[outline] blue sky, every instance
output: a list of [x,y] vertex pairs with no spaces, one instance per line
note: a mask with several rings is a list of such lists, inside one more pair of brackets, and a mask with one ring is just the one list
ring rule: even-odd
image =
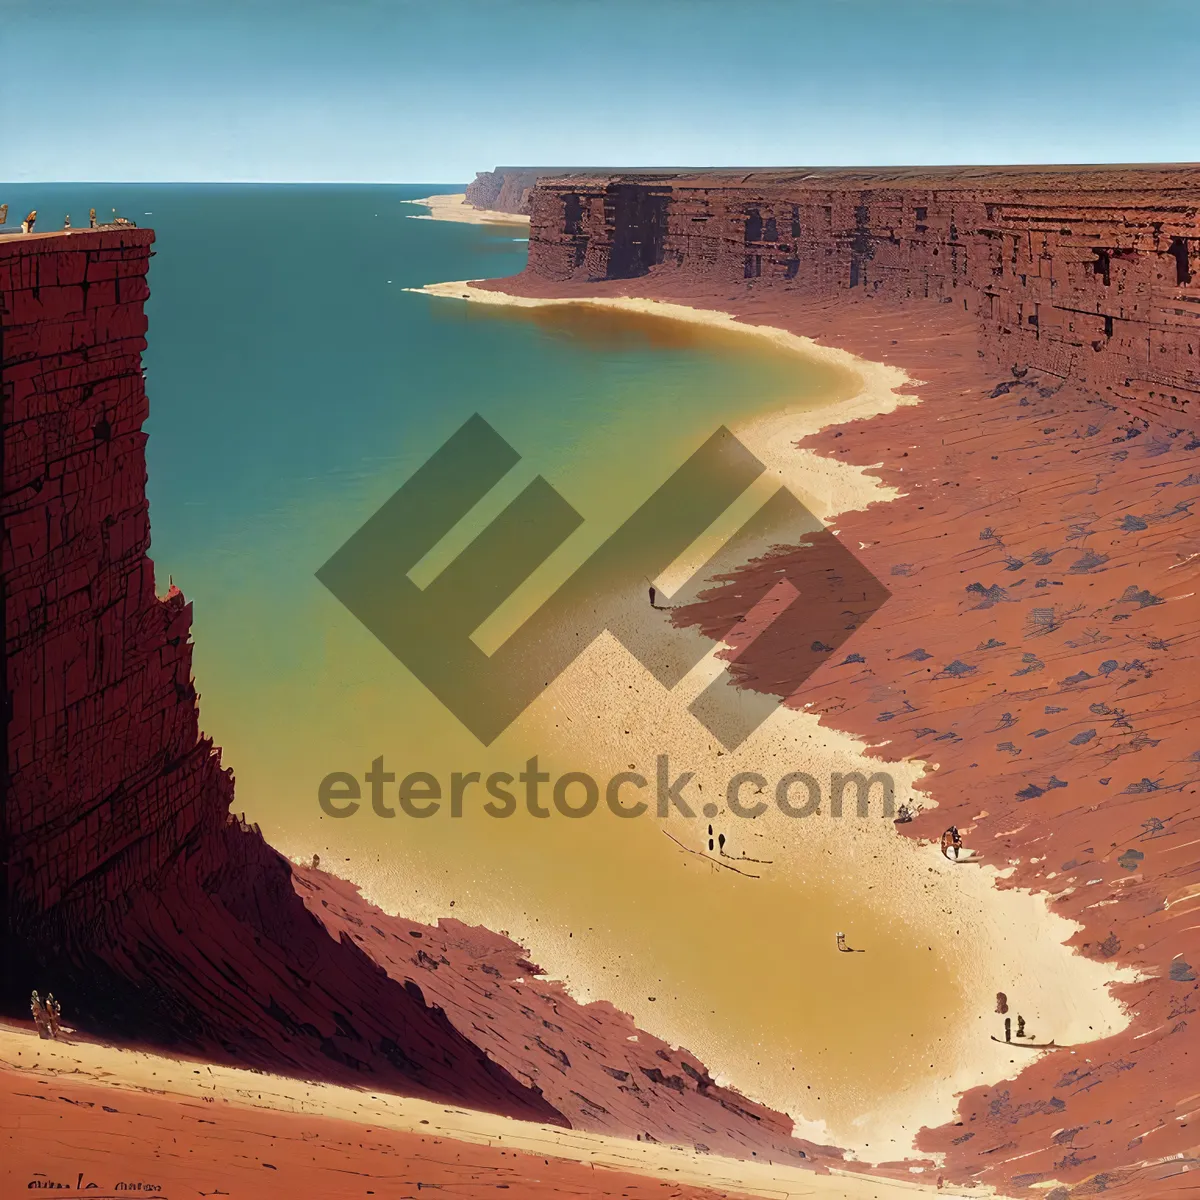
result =
[[178,180],[460,182],[497,163],[548,165],[781,165],[1026,162],[1200,161],[1200,2],[1183,0],[603,0],[0,0],[0,180]]

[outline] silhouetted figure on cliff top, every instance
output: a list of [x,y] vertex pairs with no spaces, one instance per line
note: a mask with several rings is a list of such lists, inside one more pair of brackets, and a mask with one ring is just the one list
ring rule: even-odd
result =
[[63,229],[67,230],[71,229],[71,224],[70,215],[69,213],[65,215]]
[[89,228],[95,229],[97,227],[96,210],[94,207],[89,209]]
[[21,225],[22,233],[27,234],[32,232],[37,218],[37,210],[35,209],[30,211]]

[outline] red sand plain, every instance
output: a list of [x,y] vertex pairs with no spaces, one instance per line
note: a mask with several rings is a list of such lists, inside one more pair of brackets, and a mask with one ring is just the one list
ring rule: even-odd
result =
[[475,1197],[503,1192],[531,1200],[588,1197],[641,1200],[718,1200],[731,1194],[643,1178],[610,1169],[431,1136],[426,1137],[360,1126],[346,1121],[207,1104],[196,1099],[113,1090],[100,1086],[34,1079],[21,1072],[0,1072],[0,1125],[7,1147],[0,1169],[0,1197],[51,1191],[57,1196],[108,1200],[133,1194],[169,1200],[200,1196],[225,1196],[233,1200],[341,1200],[348,1197]]

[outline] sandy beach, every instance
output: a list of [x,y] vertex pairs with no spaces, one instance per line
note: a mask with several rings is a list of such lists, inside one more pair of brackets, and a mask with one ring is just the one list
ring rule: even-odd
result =
[[[1071,949],[1093,963],[1122,966],[1125,980],[1113,989],[1125,1016],[1118,1033],[1082,1044],[1069,1065],[1061,1051],[1037,1055],[1015,1049],[1004,1080],[963,1093],[953,1120],[918,1136],[920,1150],[944,1154],[947,1177],[1038,1189],[1058,1198],[1119,1186],[1140,1197],[1184,1193],[1197,1161],[1187,1013],[1194,1010],[1196,946],[1193,849],[1197,751],[1185,727],[1200,710],[1196,681],[1198,567],[1189,508],[1199,479],[1192,454],[1200,442],[1186,430],[1097,402],[1093,391],[1060,377],[990,362],[981,349],[979,323],[962,310],[857,299],[831,305],[815,297],[666,270],[648,279],[558,281],[535,273],[476,285],[548,299],[641,295],[733,312],[746,323],[785,327],[873,360],[902,364],[918,379],[922,404],[817,433],[804,444],[829,458],[869,464],[901,493],[892,503],[841,516],[836,526],[892,590],[887,622],[862,633],[860,670],[820,669],[806,685],[805,701],[835,727],[857,734],[886,762],[926,761],[937,768],[921,780],[925,811],[903,833],[928,843],[954,821],[1004,892],[1019,890],[1079,928]],[[773,676],[789,653],[785,639],[767,638],[744,663],[750,678]],[[739,587],[768,587],[769,576],[751,566],[736,575]],[[723,629],[720,611],[693,610],[701,629]]]
[[[1015,1050],[987,1038],[1001,1026],[995,1013],[996,993],[1017,994],[1061,1046],[1074,1047],[1116,1033],[1128,1023],[1123,1007],[1109,995],[1109,984],[1133,981],[1135,974],[1091,961],[1065,947],[1080,927],[1053,912],[1042,897],[1006,888],[995,865],[961,869],[943,860],[936,846],[896,837],[889,822],[866,822],[840,828],[830,822],[807,828],[799,846],[786,818],[768,815],[756,823],[755,833],[781,871],[820,871],[820,855],[834,855],[860,877],[889,896],[887,903],[936,937],[954,943],[969,998],[938,1040],[936,1069],[893,1088],[891,1100],[856,1109],[853,1096],[818,1123],[791,1088],[794,1077],[732,1040],[700,1034],[682,1006],[646,1002],[644,981],[636,975],[618,985],[578,941],[553,940],[542,930],[532,951],[553,977],[564,979],[579,999],[610,999],[640,1025],[700,1054],[723,1082],[794,1117],[799,1135],[835,1142],[871,1162],[906,1157],[921,1126],[935,1127],[952,1119],[957,1096],[969,1088],[997,1082],[1013,1071]],[[710,745],[683,706],[721,669],[716,650],[680,685],[670,703],[656,682],[613,641],[601,638],[556,682],[535,714],[544,725],[544,741],[574,761],[597,747],[584,711],[598,702],[627,736],[605,747],[612,759],[644,760],[658,747],[698,768],[698,778],[719,788],[717,776],[740,770],[770,772],[772,763],[799,765],[819,776],[832,770],[873,772],[886,764],[862,740],[823,721],[817,712],[781,708],[733,754],[714,763]],[[822,407],[769,414],[735,427],[734,431],[821,520],[837,530],[840,517],[901,496],[871,471],[795,445],[801,438],[917,405],[920,384],[899,367],[874,361],[773,325],[744,323],[728,312],[642,297],[574,294],[569,298],[514,295],[460,281],[413,289],[435,297],[506,306],[587,305],[739,332],[799,355],[815,357],[845,372],[847,388]],[[912,757],[890,764],[900,797],[912,795],[937,769],[936,762]],[[667,592],[695,566],[681,560],[661,582]],[[1067,1057],[1087,1057],[1085,1048],[1066,1052]]]
[[874,362],[777,327],[741,322],[731,313],[656,299],[620,296],[585,296],[562,299],[521,295],[476,287],[469,281],[436,283],[405,291],[502,307],[541,308],[572,304],[689,323],[754,338],[780,350],[827,364],[846,375],[849,397],[840,399],[835,408],[785,410],[737,425],[733,430],[782,482],[807,502],[812,511],[825,522],[841,512],[863,509],[870,503],[889,499],[898,494],[864,468],[837,462],[796,446],[795,442],[832,424],[867,419],[919,401],[909,389],[918,385],[901,368]]
[[459,223],[489,225],[508,225],[528,230],[530,221],[528,216],[499,211],[477,209],[465,203],[465,193],[446,195],[437,195],[421,199],[401,202],[408,204],[427,207],[430,211],[422,214],[408,214],[411,219],[445,221]]

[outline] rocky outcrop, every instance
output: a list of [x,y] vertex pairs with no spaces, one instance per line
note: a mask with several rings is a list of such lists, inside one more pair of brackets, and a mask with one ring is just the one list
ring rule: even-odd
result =
[[560,983],[546,978],[522,947],[501,934],[443,917],[435,928],[388,915],[363,900],[353,885],[319,871],[293,868],[296,891],[334,937],[353,943],[407,988],[416,988],[513,1076],[535,1088],[576,1127],[744,1158],[822,1165],[841,1158],[841,1151],[791,1137],[792,1120],[717,1084],[699,1058],[636,1027],[631,1018],[607,1002],[577,1003]]
[[638,279],[654,273],[666,287],[714,285],[799,299],[863,296],[881,304],[925,302],[958,308],[980,325],[980,352],[1001,369],[1033,370],[1074,382],[1121,408],[1183,425],[1200,422],[1200,168],[1194,167],[1078,168],[976,168],[608,174],[542,177],[531,197],[530,276],[552,282]]

